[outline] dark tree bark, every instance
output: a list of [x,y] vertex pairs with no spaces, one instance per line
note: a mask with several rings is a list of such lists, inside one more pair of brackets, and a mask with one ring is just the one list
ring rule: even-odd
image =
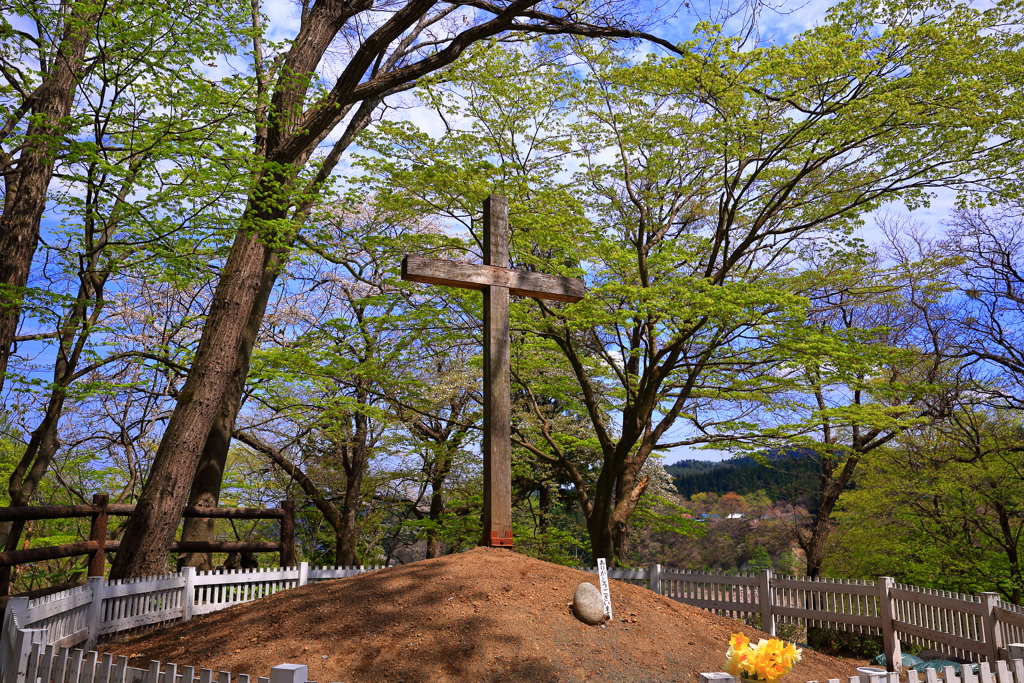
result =
[[38,241],[41,218],[44,212],[55,161],[65,134],[78,83],[82,75],[85,56],[99,7],[87,1],[71,3],[71,11],[64,23],[64,33],[52,57],[51,69],[37,89],[27,97],[21,108],[6,121],[0,139],[6,138],[20,119],[28,113],[32,114],[26,132],[25,145],[17,161],[4,163],[6,184],[3,213],[0,217],[0,390],[5,379],[12,345],[17,331],[23,295]]

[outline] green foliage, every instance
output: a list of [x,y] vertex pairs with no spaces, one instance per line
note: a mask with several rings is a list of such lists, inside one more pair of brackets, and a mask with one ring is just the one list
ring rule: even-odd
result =
[[1019,559],[1024,503],[1024,481],[1019,419],[1015,414],[1001,411],[963,410],[948,422],[902,436],[895,445],[870,458],[854,490],[844,495],[838,521],[840,532],[830,570],[856,579],[888,574],[901,582],[968,593],[996,590],[1019,605],[1022,589],[1022,570]]

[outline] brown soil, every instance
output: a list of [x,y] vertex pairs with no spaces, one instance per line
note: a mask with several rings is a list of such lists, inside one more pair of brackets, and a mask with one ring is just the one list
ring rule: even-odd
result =
[[[472,551],[290,590],[257,601],[196,618],[187,624],[109,645],[105,650],[134,657],[129,665],[145,667],[153,660],[268,677],[270,667],[287,662],[309,665],[309,678],[316,681],[373,682],[535,681],[698,682],[701,672],[721,671],[730,633],[741,630],[754,640],[765,635],[727,619],[618,581],[610,582],[614,620],[601,627],[583,625],[568,608],[577,585],[585,580],[598,585],[595,575],[537,560],[505,550],[479,548]],[[787,678],[790,683],[845,677],[854,673],[854,663],[808,651]]]

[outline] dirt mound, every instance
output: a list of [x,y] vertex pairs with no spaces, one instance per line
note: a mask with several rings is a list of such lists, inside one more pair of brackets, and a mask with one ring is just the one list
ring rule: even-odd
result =
[[[611,581],[614,620],[603,627],[586,626],[572,615],[569,606],[576,586],[585,580],[597,584],[596,576],[503,550],[480,548],[473,551],[303,587],[195,619],[187,624],[109,645],[103,649],[133,657],[132,666],[146,666],[149,659],[267,677],[270,667],[284,663],[307,664],[311,680],[355,682],[556,681],[698,682],[701,672],[721,671],[730,633],[743,629],[753,640],[764,635],[723,618],[625,583]],[[787,678],[790,683],[845,677],[854,673],[850,662],[808,652]]]

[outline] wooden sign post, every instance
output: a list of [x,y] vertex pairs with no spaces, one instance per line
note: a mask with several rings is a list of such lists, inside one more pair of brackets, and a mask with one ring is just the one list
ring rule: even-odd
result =
[[507,198],[491,195],[484,203],[483,265],[459,263],[445,260],[407,255],[402,261],[402,280],[483,291],[484,420],[483,439],[484,481],[484,522],[483,545],[495,547],[512,547],[511,503],[509,294],[551,300],[576,302],[585,296],[585,284],[577,279],[509,269],[509,235]]

